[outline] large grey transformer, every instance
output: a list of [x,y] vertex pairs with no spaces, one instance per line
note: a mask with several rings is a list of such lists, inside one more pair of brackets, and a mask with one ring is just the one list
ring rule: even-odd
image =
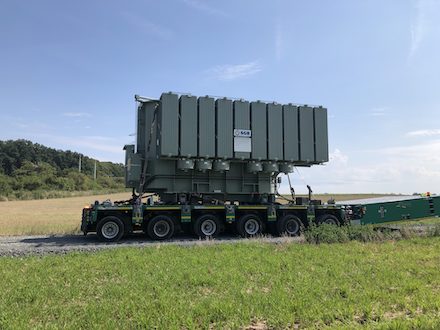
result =
[[266,203],[274,200],[276,176],[280,173],[288,173],[293,171],[294,166],[309,166],[328,162],[327,110],[321,106],[315,107],[303,105],[268,103],[257,101],[233,100],[225,98],[201,97],[171,93],[163,93],[159,100],[137,97],[137,145],[126,145],[126,186],[133,188],[139,193],[156,193],[167,203],[188,202],[192,199]]

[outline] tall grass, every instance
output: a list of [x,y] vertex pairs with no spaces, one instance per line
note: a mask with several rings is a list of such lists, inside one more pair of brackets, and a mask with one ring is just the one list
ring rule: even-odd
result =
[[378,231],[374,226],[338,226],[327,224],[323,224],[321,225],[311,225],[304,231],[304,235],[307,242],[316,244],[325,243],[345,243],[353,240],[362,242],[379,241],[397,237],[389,230]]
[[393,228],[387,226],[373,225],[361,225],[335,226],[330,224],[312,225],[304,230],[304,235],[306,242],[314,244],[329,243],[345,243],[350,241],[369,242],[379,242],[389,240],[409,239],[418,236],[422,236],[433,237],[440,236],[440,222],[434,225],[426,226],[425,231],[417,231],[409,226],[401,226]]

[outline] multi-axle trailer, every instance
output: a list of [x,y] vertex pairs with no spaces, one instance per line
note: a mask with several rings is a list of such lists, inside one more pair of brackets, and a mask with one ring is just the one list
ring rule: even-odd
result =
[[345,215],[342,207],[334,205],[282,205],[274,204],[264,205],[260,204],[246,205],[162,205],[158,204],[154,205],[142,204],[134,207],[131,203],[117,203],[105,202],[95,204],[83,209],[81,230],[85,233],[90,232],[96,232],[99,238],[104,241],[116,241],[125,235],[138,231],[146,232],[150,238],[158,240],[171,238],[176,233],[182,232],[190,233],[202,238],[214,237],[227,229],[235,231],[244,238],[267,232],[277,235],[297,236],[302,229],[313,222],[335,224],[345,224]]
[[305,198],[295,198],[294,191],[290,186],[292,198],[284,205],[277,202],[279,174],[293,172],[295,167],[307,167],[328,162],[327,110],[320,106],[268,103],[260,101],[251,102],[224,98],[202,97],[164,93],[159,100],[137,96],[137,145],[126,145],[125,178],[127,187],[133,190],[133,199],[123,202],[96,202],[83,210],[81,230],[85,233],[96,232],[99,238],[105,241],[116,241],[125,235],[137,231],[143,231],[154,239],[168,239],[181,229],[201,237],[214,237],[225,229],[231,228],[244,237],[253,236],[268,231],[278,234],[298,235],[301,229],[312,222],[342,224],[346,221],[344,207],[335,205],[321,205],[321,202]]

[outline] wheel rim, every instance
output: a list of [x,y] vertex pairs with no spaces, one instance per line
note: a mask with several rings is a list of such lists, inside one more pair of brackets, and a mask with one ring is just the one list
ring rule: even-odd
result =
[[115,222],[111,221],[110,222],[106,222],[103,226],[101,230],[102,234],[103,237],[107,239],[113,239],[118,236],[120,230],[118,225]]
[[210,219],[206,219],[208,220],[203,221],[201,225],[201,231],[203,235],[208,236],[213,236],[217,229],[217,226],[214,220]]
[[154,234],[158,237],[162,238],[168,235],[170,231],[170,225],[167,221],[163,220],[160,220],[154,224],[153,229]]
[[285,229],[286,233],[290,235],[294,235],[298,233],[299,229],[299,225],[297,221],[293,219],[287,221]]
[[260,225],[258,220],[254,219],[250,219],[245,223],[244,228],[246,234],[250,235],[254,235],[258,233],[260,228]]
[[326,224],[334,225],[337,225],[337,223],[334,219],[330,218],[327,219],[323,222]]

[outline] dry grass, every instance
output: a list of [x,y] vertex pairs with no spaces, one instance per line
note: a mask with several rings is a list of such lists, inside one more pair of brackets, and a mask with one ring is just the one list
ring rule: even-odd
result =
[[51,234],[65,234],[78,233],[80,229],[81,211],[84,206],[91,203],[96,200],[102,201],[108,198],[112,200],[121,200],[130,198],[130,193],[125,192],[116,194],[89,196],[42,200],[18,201],[0,202],[0,236],[13,235],[28,235]]

